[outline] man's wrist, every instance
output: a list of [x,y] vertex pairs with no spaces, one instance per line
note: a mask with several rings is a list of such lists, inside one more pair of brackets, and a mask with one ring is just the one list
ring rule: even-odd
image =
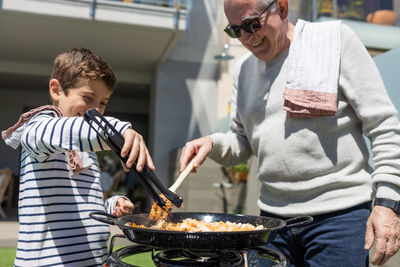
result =
[[374,206],[383,206],[391,209],[398,215],[400,215],[400,201],[396,201],[391,199],[385,198],[376,198],[374,204]]

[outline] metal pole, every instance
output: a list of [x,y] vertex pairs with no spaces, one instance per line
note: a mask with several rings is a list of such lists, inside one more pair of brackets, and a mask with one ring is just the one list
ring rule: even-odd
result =
[[92,2],[90,4],[90,16],[92,19],[93,21],[95,18],[96,4],[97,6],[96,0],[92,0]]
[[184,4],[183,2],[185,9],[186,7],[186,30],[189,30],[190,26],[190,17],[192,6],[192,0],[184,0]]
[[227,209],[228,205],[227,201],[226,194],[225,190],[224,185],[223,183],[220,183],[221,193],[222,191],[222,196],[223,212],[226,213],[227,213]]
[[337,18],[337,0],[333,0],[333,17],[336,18]]
[[192,0],[183,0],[183,3],[182,4],[185,9],[186,7],[186,30],[189,30],[190,26],[190,15],[192,12]]
[[180,12],[180,5],[178,5],[178,0],[174,0],[173,2],[172,0],[169,2],[173,5],[171,7],[175,8],[175,28],[177,29],[179,28]]
[[175,7],[176,10],[175,15],[175,28],[178,29],[179,27],[180,11],[178,7]]
[[188,12],[186,16],[186,30],[189,30],[190,26],[190,12]]
[[312,19],[314,22],[317,18],[317,0],[313,0],[312,6],[313,10],[313,14]]

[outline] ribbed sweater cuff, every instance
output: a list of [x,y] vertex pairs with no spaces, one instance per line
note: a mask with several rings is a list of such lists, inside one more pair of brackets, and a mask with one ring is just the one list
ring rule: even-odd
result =
[[217,155],[220,156],[222,152],[222,146],[224,138],[225,135],[222,133],[215,133],[209,136],[213,141],[213,145],[211,153],[209,154],[209,158],[214,159]]
[[110,214],[111,214],[115,211],[116,205],[117,202],[119,198],[124,198],[128,200],[130,200],[126,197],[121,195],[118,195],[111,197],[106,200],[105,203],[106,212]]
[[398,201],[399,199],[400,201],[400,188],[394,185],[382,182],[380,182],[377,187],[377,191],[376,196],[378,198],[386,198]]

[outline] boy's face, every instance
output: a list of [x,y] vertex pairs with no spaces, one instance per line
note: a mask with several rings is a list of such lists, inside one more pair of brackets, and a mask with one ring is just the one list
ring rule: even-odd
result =
[[102,115],[112,93],[112,92],[105,82],[99,79],[93,80],[83,81],[79,87],[69,89],[66,95],[60,85],[58,80],[54,79],[50,81],[50,95],[53,100],[53,104],[60,109],[64,116],[69,117],[82,116],[87,110],[91,108],[96,108]]

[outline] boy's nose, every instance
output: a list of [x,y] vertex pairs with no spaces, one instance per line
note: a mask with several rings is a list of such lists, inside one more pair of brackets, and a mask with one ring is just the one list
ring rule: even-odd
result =
[[103,114],[104,110],[101,106],[102,105],[96,105],[91,108],[93,108],[97,110],[100,114]]

